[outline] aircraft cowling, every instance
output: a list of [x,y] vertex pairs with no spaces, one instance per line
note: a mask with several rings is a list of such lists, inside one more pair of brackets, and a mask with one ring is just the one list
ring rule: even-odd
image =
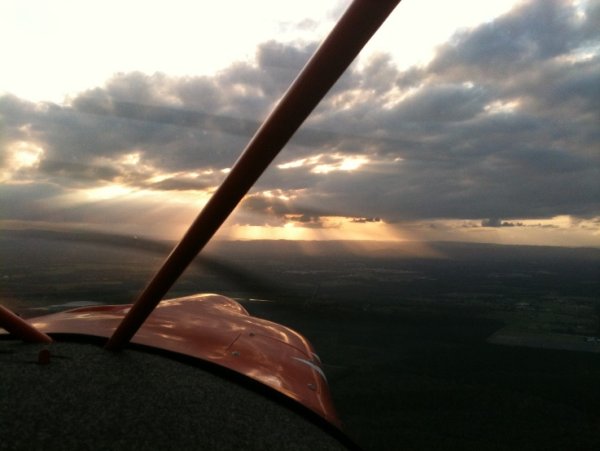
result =
[[[261,383],[296,401],[337,427],[341,425],[331,399],[328,385],[319,360],[311,344],[300,334],[282,325],[251,316],[238,302],[224,296],[213,294],[200,294],[161,302],[138,331],[131,341],[136,344],[167,351],[205,361],[224,367]],[[42,332],[52,335],[65,334],[108,338],[129,310],[131,305],[103,305],[74,309],[29,319],[29,323]]]

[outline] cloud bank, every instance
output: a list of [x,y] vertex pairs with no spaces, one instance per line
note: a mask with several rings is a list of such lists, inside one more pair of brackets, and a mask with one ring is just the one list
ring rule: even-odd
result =
[[[453,220],[478,221],[481,227],[521,227],[520,219],[569,216],[593,223],[600,214],[600,28],[600,1],[591,1],[582,5],[558,0],[531,0],[491,22],[455,34],[426,66],[399,70],[389,55],[379,54],[344,75],[244,201],[233,221],[239,224],[282,226],[290,222],[313,228],[332,226],[323,218],[342,217],[356,223]],[[318,44],[286,44],[270,41],[259,46],[254,62],[235,63],[214,76],[173,77],[165,74],[120,73],[103,86],[77,94],[64,104],[35,103],[9,95],[0,98],[1,128],[0,157],[3,199],[0,220],[85,220],[98,202],[65,209],[70,193],[117,185],[129,193],[160,193],[173,199],[185,192],[203,199],[215,189],[262,121]],[[126,219],[127,199],[109,200],[107,194],[102,215]]]

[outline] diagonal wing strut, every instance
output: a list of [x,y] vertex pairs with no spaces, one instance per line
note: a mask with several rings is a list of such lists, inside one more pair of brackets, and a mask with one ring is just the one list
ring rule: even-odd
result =
[[308,116],[326,94],[401,0],[354,0],[333,29],[288,89],[278,104],[255,134],[225,179],[146,287],[106,344],[107,349],[116,350],[126,345],[179,277],[207,243]]

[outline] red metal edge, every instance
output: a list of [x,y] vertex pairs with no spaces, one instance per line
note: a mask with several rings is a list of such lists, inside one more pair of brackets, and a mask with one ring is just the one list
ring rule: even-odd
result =
[[[294,400],[317,414],[331,424],[341,429],[341,423],[333,405],[327,381],[320,362],[312,346],[305,337],[293,330],[282,325],[251,316],[238,302],[224,296],[212,294],[203,294],[169,300],[161,302],[132,339],[133,343],[171,352],[219,365],[257,381]],[[47,334],[73,334],[104,338],[109,337],[129,310],[131,305],[84,307],[29,319],[27,325]]]

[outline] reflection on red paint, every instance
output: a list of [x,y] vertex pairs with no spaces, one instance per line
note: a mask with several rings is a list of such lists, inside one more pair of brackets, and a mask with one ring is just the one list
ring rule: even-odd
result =
[[[133,338],[132,342],[185,355],[214,363],[235,371],[262,383],[299,402],[338,427],[340,423],[332,403],[327,383],[320,369],[321,365],[308,341],[300,334],[284,326],[251,316],[239,303],[226,297],[212,294],[204,294],[185,297],[161,302]],[[34,327],[46,333],[65,333],[109,338],[129,309],[130,305],[84,307],[28,320]],[[307,366],[306,361],[313,363]]]

